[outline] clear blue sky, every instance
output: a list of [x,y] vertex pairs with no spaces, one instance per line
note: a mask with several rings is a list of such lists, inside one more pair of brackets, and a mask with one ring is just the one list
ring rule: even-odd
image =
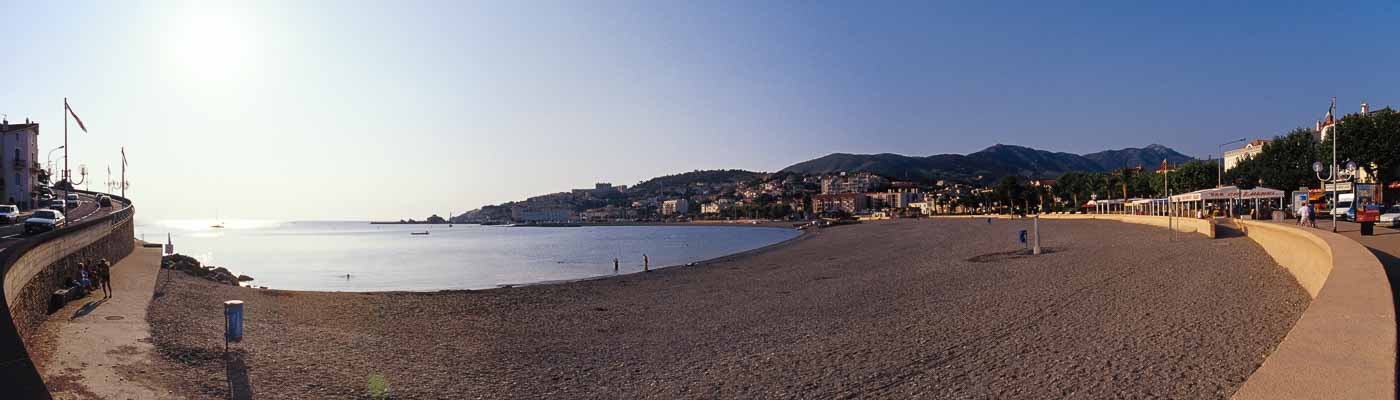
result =
[[232,3],[23,2],[4,6],[1,110],[11,121],[40,120],[42,153],[62,143],[62,99],[66,95],[92,132],[71,134],[73,164],[87,164],[98,188],[124,144],[131,159],[129,175],[142,218],[350,219],[423,217],[608,181],[627,185],[648,177],[697,169],[736,168],[769,171],[832,152],[968,153],[999,142],[1076,153],[1160,143],[1202,158],[1227,139],[1267,137],[1319,119],[1334,95],[1343,111],[1354,112],[1363,99],[1375,106],[1400,105],[1400,22],[1397,2],[1164,2],[1154,7],[1119,1],[1054,5],[1006,2],[819,3],[614,1],[398,2],[242,2]]

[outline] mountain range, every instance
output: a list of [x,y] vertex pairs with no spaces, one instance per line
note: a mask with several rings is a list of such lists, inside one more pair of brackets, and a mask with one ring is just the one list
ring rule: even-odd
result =
[[1129,167],[1153,168],[1164,160],[1172,164],[1179,164],[1193,159],[1164,145],[1153,144],[1143,148],[1129,148],[1103,151],[1081,155],[1063,152],[1053,152],[1020,146],[998,144],[971,154],[941,154],[922,157],[886,153],[876,154],[858,154],[836,153],[786,167],[779,172],[818,174],[869,172],[896,179],[917,180],[929,180],[946,179],[979,183],[986,183],[1003,176],[1011,175],[1032,178],[1053,178],[1070,171],[1100,172]]

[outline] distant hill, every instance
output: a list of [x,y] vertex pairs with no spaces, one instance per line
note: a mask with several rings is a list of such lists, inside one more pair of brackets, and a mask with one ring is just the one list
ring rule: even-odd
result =
[[1164,146],[1154,144],[1143,148],[1131,148],[1098,152],[1085,155],[1047,151],[1012,145],[996,145],[969,155],[944,154],[921,157],[884,153],[871,155],[836,153],[783,168],[780,172],[810,174],[869,172],[896,179],[919,180],[949,179],[972,182],[987,182],[1006,175],[1041,178],[1052,178],[1071,171],[1099,172],[1130,166],[1150,167],[1159,163],[1164,158],[1174,164],[1184,162],[1192,158]]
[[628,191],[655,192],[672,188],[683,187],[697,183],[708,184],[733,183],[758,180],[767,175],[763,173],[736,169],[728,170],[701,170],[653,178],[631,187]]
[[1103,151],[1084,155],[1084,157],[1094,161],[1104,170],[1137,166],[1152,167],[1159,166],[1164,158],[1171,164],[1178,164],[1191,160],[1192,158],[1165,146],[1157,144],[1153,144],[1143,148],[1129,148],[1118,150]]

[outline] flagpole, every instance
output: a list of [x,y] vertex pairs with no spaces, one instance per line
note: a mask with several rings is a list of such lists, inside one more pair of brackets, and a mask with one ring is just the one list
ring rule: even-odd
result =
[[61,179],[68,181],[71,186],[71,181],[68,177],[68,112],[69,114],[67,99],[65,96],[64,101],[64,108],[63,112],[64,116],[64,168],[61,174]]

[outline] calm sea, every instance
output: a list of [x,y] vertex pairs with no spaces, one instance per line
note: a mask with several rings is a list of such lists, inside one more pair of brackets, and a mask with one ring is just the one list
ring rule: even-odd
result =
[[[226,267],[238,274],[247,274],[256,279],[252,285],[291,290],[356,291],[479,289],[508,285],[579,279],[613,274],[613,258],[620,258],[622,274],[642,271],[642,254],[649,256],[652,268],[686,264],[766,246],[798,236],[796,229],[708,226],[621,226],[566,228],[545,228],[463,225],[372,225],[365,222],[324,222],[227,221],[223,229],[210,228],[211,221],[181,221],[137,222],[136,233],[150,242],[165,242],[168,232],[178,252],[199,259],[203,264]],[[430,231],[430,235],[410,235],[410,231]]]

